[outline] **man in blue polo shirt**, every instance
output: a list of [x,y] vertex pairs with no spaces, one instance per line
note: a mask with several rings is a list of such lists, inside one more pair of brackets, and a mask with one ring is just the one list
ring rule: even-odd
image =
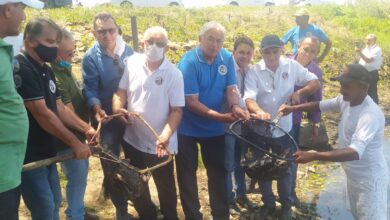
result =
[[[212,21],[205,24],[202,29],[199,37],[200,45],[187,53],[180,59],[179,68],[182,72],[184,80],[186,106],[183,113],[183,117],[178,130],[179,153],[176,157],[176,164],[181,202],[186,219],[202,219],[198,194],[196,174],[198,162],[198,145],[199,143],[204,164],[207,171],[210,203],[213,219],[229,219],[229,209],[227,197],[227,172],[224,166],[224,122],[229,123],[241,118],[247,118],[248,114],[239,105],[234,65],[234,61],[231,54],[222,48],[225,37],[226,29],[220,24]],[[231,112],[222,113],[222,105],[225,100],[225,95]]]
[[291,41],[292,55],[296,55],[298,52],[298,46],[300,41],[307,37],[313,36],[317,38],[326,45],[323,51],[320,56],[316,58],[316,62],[321,63],[328,53],[331,47],[332,43],[323,30],[317,26],[313,24],[309,24],[309,13],[307,9],[301,8],[293,15],[296,19],[297,26],[292,28],[285,34],[281,40],[285,44]]
[[[127,46],[120,36],[118,36],[119,27],[111,14],[103,12],[96,15],[93,21],[93,33],[97,42],[88,50],[84,57],[82,65],[84,85],[83,93],[87,102],[88,107],[91,109],[92,122],[95,124],[100,121],[108,114],[112,114],[112,98],[118,87],[119,82],[123,74],[124,68],[123,60],[127,57],[133,55],[133,50]],[[101,143],[106,145],[112,153],[118,155],[119,151],[120,143],[123,137],[125,126],[119,119],[113,119],[102,126],[100,139]],[[122,195],[112,192],[108,192],[116,209],[116,219],[129,219],[127,212],[127,202]],[[101,160],[103,171],[105,177],[111,173],[111,163],[105,160]]]

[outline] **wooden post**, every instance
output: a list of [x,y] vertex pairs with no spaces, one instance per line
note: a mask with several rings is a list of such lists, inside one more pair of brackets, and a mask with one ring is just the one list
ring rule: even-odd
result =
[[137,52],[139,52],[138,41],[138,36],[137,21],[137,17],[135,16],[131,16],[131,22],[132,34],[133,46],[133,50]]

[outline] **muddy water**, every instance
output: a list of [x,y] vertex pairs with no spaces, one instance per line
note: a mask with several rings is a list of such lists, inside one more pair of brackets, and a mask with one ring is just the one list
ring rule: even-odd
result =
[[[346,178],[341,166],[338,166],[329,173],[324,182],[325,189],[319,193],[319,197],[317,201],[316,207],[316,211],[318,215],[321,219],[344,220],[352,220],[353,218],[349,211],[347,211],[345,198],[346,190]],[[389,168],[390,166],[390,137],[386,137],[384,144],[384,152]],[[390,184],[389,182],[388,193],[388,219],[390,219]]]

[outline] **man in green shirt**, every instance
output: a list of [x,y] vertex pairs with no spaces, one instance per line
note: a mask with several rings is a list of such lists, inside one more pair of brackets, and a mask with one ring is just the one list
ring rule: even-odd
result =
[[[62,29],[62,39],[58,48],[58,55],[56,61],[50,64],[56,79],[57,87],[61,94],[61,98],[66,107],[75,112],[77,116],[86,122],[89,122],[88,108],[80,89],[73,78],[71,65],[75,52],[75,42],[71,33],[65,29]],[[80,160],[73,159],[61,163],[61,168],[67,180],[66,190],[67,206],[65,212],[67,219],[78,220],[82,220],[86,217],[84,209],[84,196],[87,182],[88,166],[88,159]],[[58,147],[58,154],[65,154],[71,152],[71,149],[65,143],[61,142]],[[85,140],[85,135],[76,131],[72,131],[83,143]],[[90,220],[92,216],[88,215]]]
[[15,36],[19,34],[22,21],[25,20],[24,8],[28,6],[36,8],[42,8],[44,4],[36,0],[23,1],[11,0],[0,0],[0,93],[0,184],[0,219],[4,219],[11,220],[18,219],[18,209],[20,198],[20,193],[19,186],[21,182],[21,171],[25,155],[29,123],[26,110],[24,106],[22,98],[17,93],[15,86],[20,85],[20,79],[13,77],[12,56],[13,58],[12,46],[7,44],[2,40],[7,36]]

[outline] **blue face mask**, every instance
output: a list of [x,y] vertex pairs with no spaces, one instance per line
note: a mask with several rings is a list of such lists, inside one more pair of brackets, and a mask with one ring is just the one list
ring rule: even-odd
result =
[[61,61],[57,61],[59,62],[57,63],[59,67],[68,69],[69,68],[71,67],[71,64],[68,62],[64,60],[59,60]]

